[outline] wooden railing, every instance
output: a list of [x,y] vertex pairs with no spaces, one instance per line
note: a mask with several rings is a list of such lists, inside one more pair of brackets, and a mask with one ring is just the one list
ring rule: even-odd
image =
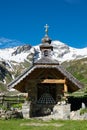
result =
[[23,103],[25,101],[25,97],[23,96],[10,96],[0,95],[0,104],[2,104],[2,105],[6,103],[10,104],[14,104]]

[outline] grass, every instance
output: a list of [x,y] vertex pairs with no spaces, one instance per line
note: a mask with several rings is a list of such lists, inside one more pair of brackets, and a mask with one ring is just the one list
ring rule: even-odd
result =
[[16,120],[0,120],[0,130],[87,130],[87,121],[83,120],[83,121],[78,120],[76,121],[68,120],[64,121],[62,120],[54,121],[56,120],[49,121],[33,120],[34,119],[30,120],[26,120],[22,119],[18,120],[14,119]]

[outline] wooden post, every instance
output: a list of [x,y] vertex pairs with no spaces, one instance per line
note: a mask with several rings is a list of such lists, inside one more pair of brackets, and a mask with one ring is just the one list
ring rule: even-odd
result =
[[4,99],[5,95],[3,95],[2,98],[2,104],[4,104]]
[[68,85],[67,87],[66,83],[64,83],[64,91],[65,93],[68,92]]

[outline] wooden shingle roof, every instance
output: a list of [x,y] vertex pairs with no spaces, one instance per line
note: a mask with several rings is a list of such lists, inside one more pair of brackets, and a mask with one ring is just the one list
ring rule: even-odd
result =
[[54,64],[55,65],[59,65],[59,62],[56,60],[51,59],[53,58],[48,57],[44,57],[34,62],[34,65],[38,64],[43,65],[47,65],[45,64],[49,65],[47,64],[52,65]]
[[32,67],[28,69],[14,80],[9,84],[8,85],[9,90],[11,88],[15,88],[15,85],[17,88],[17,84],[20,84],[23,80],[27,78],[27,75],[29,77],[30,76],[31,78],[31,74],[35,72],[37,70],[38,71],[42,69],[48,69],[53,70],[51,69],[56,69],[56,73],[60,73],[59,72],[64,76],[62,77],[66,77],[67,81],[67,85],[68,84],[70,88],[70,92],[73,92],[79,89],[83,88],[83,84],[80,83],[72,74],[67,71],[60,65],[36,65],[32,66]]

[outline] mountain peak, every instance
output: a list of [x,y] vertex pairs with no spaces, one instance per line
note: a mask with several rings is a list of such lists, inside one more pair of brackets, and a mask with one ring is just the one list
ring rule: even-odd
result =
[[[40,59],[41,55],[39,47],[39,45],[31,47],[29,44],[26,44],[16,40],[13,40],[4,38],[0,38],[0,59],[3,60],[1,59],[5,60],[19,62],[25,62],[23,61],[28,59],[27,58],[31,55],[35,55],[35,59],[38,60],[36,59]],[[74,48],[69,46],[66,44],[56,40],[57,41],[52,41],[52,43],[51,43],[53,47],[53,59],[55,59],[59,61],[60,63],[65,61],[76,60],[74,59],[79,59],[87,57],[87,48],[79,49]],[[3,51],[2,49],[3,47]]]
[[29,51],[31,48],[31,46],[30,45],[26,45],[25,43],[25,45],[17,47],[17,49],[11,54],[14,55],[20,54],[20,53]]
[[[60,63],[66,61],[74,60],[83,58],[87,57],[87,48],[79,49],[71,47],[64,43],[56,40],[57,41],[52,41],[51,45],[53,46],[53,57],[52,55],[53,59],[54,59],[58,60]],[[38,55],[39,53],[38,57],[40,58],[40,54],[41,56],[40,51],[40,50],[37,51],[39,51]],[[37,50],[37,46],[35,47],[36,49]]]

